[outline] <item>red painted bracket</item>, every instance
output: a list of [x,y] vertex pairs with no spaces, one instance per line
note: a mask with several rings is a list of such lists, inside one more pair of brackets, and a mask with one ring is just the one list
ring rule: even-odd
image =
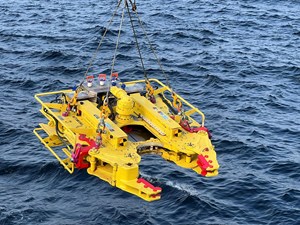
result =
[[207,168],[211,168],[214,166],[210,165],[211,164],[209,163],[213,161],[209,161],[209,162],[205,159],[209,156],[206,156],[206,157],[201,154],[197,156],[199,157],[198,158],[197,162],[198,166],[202,169],[201,175],[205,176],[207,173]]
[[143,178],[139,178],[137,181],[137,183],[143,183],[145,188],[151,188],[152,190],[156,192],[157,191],[162,191],[162,188],[158,187],[155,187],[150,183],[144,179]]
[[78,143],[75,145],[75,149],[71,156],[72,156],[72,159],[78,169],[82,169],[87,168],[89,167],[89,163],[85,161],[86,156],[87,156],[89,151],[93,148],[97,148],[97,146],[96,142],[92,139],[87,138],[86,135],[82,134],[79,136],[79,140],[80,140],[85,142],[89,144],[85,146]]

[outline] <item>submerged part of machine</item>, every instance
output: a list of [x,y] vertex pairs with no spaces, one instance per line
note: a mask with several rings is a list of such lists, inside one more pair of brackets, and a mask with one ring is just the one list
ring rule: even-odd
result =
[[[217,176],[219,167],[215,151],[210,139],[210,133],[204,125],[205,118],[204,114],[181,97],[172,89],[155,79],[148,79],[145,72],[145,79],[122,83],[117,72],[113,73],[113,69],[108,79],[104,73],[97,76],[85,76],[85,80],[74,90],[63,90],[55,92],[37,94],[35,98],[42,105],[41,112],[48,120],[48,124],[40,124],[40,128],[35,128],[34,133],[63,166],[68,172],[73,173],[75,168],[80,169],[86,169],[89,174],[96,176],[112,185],[149,201],[160,199],[162,189],[153,185],[139,176],[139,164],[143,154],[156,153],[166,160],[171,161],[184,168],[191,169],[204,176]],[[125,0],[125,7],[129,13],[127,0]]]

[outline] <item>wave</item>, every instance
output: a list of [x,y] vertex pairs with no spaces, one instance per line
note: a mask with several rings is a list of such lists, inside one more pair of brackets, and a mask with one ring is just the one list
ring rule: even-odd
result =
[[[171,1],[161,4],[152,0],[138,4],[138,10],[165,70],[175,91],[204,112],[207,126],[214,131],[212,142],[215,147],[220,165],[219,176],[212,178],[203,178],[191,170],[181,168],[158,157],[143,157],[140,166],[140,175],[163,190],[161,200],[149,203],[119,189],[89,174],[84,170],[76,171],[71,175],[57,162],[32,133],[32,129],[47,120],[39,113],[40,105],[34,101],[34,93],[71,88],[81,80],[104,32],[112,9],[109,5],[117,3],[111,0],[105,5],[92,1],[59,1],[12,4],[2,0],[0,18],[4,25],[0,29],[0,48],[1,56],[0,85],[3,91],[0,98],[1,126],[0,141],[1,146],[0,165],[0,224],[133,224],[190,224],[297,224],[299,216],[299,139],[299,107],[300,63],[297,50],[297,42],[300,34],[297,8],[293,1],[246,1],[242,2],[201,1]],[[119,46],[115,68],[125,80],[142,79],[143,74],[127,15]],[[109,73],[117,35],[120,10],[113,23],[90,71],[91,74],[101,72]],[[159,78],[163,77],[147,46],[141,29],[136,29],[146,68],[150,77]],[[138,23],[134,16],[134,24]]]

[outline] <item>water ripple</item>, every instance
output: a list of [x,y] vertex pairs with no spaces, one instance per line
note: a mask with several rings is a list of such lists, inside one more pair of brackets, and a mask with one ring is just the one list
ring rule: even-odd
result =
[[[217,151],[220,166],[219,176],[210,179],[201,177],[192,171],[180,168],[155,156],[144,156],[140,167],[142,177],[163,188],[162,200],[149,203],[113,187],[95,177],[89,176],[86,171],[77,171],[72,175],[67,173],[36,138],[31,130],[44,120],[33,97],[35,93],[71,88],[82,79],[88,64],[104,32],[116,1],[110,0],[104,5],[95,0],[85,1],[6,1],[0,0],[0,53],[0,84],[3,89],[0,99],[1,126],[0,141],[1,145],[0,168],[0,224],[147,224],[188,224],[299,224],[300,200],[299,176],[300,164],[299,148],[300,122],[300,65],[299,48],[300,25],[299,12],[300,4],[296,1],[219,1],[177,1],[137,1],[140,15],[174,89],[206,114],[206,124],[213,133],[213,142]],[[143,79],[143,73],[137,55],[129,22],[126,17],[115,68],[124,80]],[[119,25],[119,12],[110,29],[90,73],[109,73]],[[161,79],[162,75],[147,46],[141,30],[136,30],[149,76]]]

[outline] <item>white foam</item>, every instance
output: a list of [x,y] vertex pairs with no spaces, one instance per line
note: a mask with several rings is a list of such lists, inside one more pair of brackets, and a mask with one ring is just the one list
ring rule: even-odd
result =
[[200,196],[201,193],[197,190],[191,185],[184,183],[179,183],[172,181],[167,181],[166,184],[167,185],[175,188],[181,191],[182,191],[186,192],[192,196],[196,196],[196,197]]

